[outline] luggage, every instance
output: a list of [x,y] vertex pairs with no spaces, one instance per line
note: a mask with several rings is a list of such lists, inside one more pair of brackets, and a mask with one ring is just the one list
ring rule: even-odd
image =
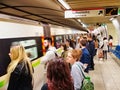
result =
[[98,58],[103,58],[103,51],[104,50],[100,49],[98,51]]

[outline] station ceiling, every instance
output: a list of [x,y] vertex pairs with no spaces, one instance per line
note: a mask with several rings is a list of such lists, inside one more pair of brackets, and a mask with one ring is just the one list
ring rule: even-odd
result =
[[[65,26],[77,29],[82,31],[86,31],[86,30],[82,25],[76,18],[69,19],[65,19],[64,17],[64,13],[65,9],[57,0],[0,0],[0,13],[14,16],[27,19],[36,21],[46,23],[48,23],[61,26]],[[72,10],[77,10],[93,8],[101,8],[114,6],[116,7],[120,7],[120,3],[119,0],[64,0],[68,3]],[[80,18],[82,22],[86,23],[87,24],[104,23],[110,22],[109,19],[111,17],[93,17],[91,18]]]
[[[103,9],[111,7],[115,7],[119,8],[120,6],[120,0],[65,0],[69,5],[72,9],[73,10],[85,10],[89,9],[87,10],[92,9],[103,8]],[[80,18],[82,22],[85,22],[87,24],[94,24],[98,22],[99,23],[110,23],[110,20],[109,19],[114,16],[105,16],[103,17],[90,17],[86,18],[88,17],[84,18]]]

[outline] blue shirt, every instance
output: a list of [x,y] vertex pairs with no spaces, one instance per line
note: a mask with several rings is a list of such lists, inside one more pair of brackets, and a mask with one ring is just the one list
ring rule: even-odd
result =
[[88,48],[83,48],[82,51],[82,55],[80,61],[81,62],[84,64],[86,63],[89,64],[90,60],[90,55],[88,50],[86,49]]
[[[88,64],[89,66],[90,60],[90,54],[87,48],[83,48],[82,51],[82,55],[80,61],[80,62],[84,64]],[[88,65],[87,68],[86,67],[85,71],[88,72]]]

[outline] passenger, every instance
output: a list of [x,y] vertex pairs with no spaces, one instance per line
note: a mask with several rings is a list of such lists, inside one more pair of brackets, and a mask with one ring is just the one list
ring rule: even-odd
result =
[[80,45],[82,50],[82,55],[80,59],[80,62],[83,63],[84,69],[85,67],[84,71],[88,73],[89,71],[90,58],[90,54],[87,48],[86,47],[87,40],[84,39],[80,41]]
[[68,39],[66,39],[65,43],[67,47],[67,50],[72,50],[73,49],[72,46],[70,46],[71,41]]
[[[77,50],[73,49],[75,50],[69,50],[68,53],[66,60],[66,62],[67,62],[71,64],[71,75],[73,79],[74,85],[74,90],[80,90],[82,85],[82,82],[84,78],[81,71],[79,67],[80,65],[82,68],[82,64],[83,63],[79,62],[79,58],[80,58],[82,54],[82,50],[81,49]],[[78,65],[79,65],[79,66],[78,67]]]
[[74,90],[74,87],[72,78],[70,74],[70,70],[68,64],[61,58],[56,58],[52,60],[48,63],[47,74],[47,83],[42,86],[41,90]]
[[79,49],[80,47],[80,37],[77,37],[76,45],[75,49]]
[[61,47],[63,51],[62,52],[61,57],[65,59],[66,59],[67,53],[67,48],[66,44],[62,43],[64,44],[61,44]]
[[8,78],[9,82],[7,90],[33,90],[33,86],[32,82],[33,78],[33,70],[30,60],[27,55],[23,46],[21,45],[15,45],[17,46],[13,46],[10,48],[10,52],[9,55],[11,59],[11,61],[8,67],[7,72],[9,73]]
[[108,48],[108,52],[112,50],[113,42],[113,38],[110,34],[108,40],[109,43]]
[[41,63],[42,63],[46,64],[48,61],[53,59],[57,56],[56,49],[56,48],[52,46],[52,38],[48,37],[47,36],[44,40],[44,45],[47,51],[45,55],[41,58]]
[[70,39],[70,45],[74,50],[76,46],[76,41],[74,39]]
[[94,60],[93,60],[95,53],[95,45],[93,41],[91,33],[90,35],[89,33],[87,39],[88,41],[86,47],[87,48],[89,52],[91,57],[90,56],[90,61],[89,70],[94,70]]
[[108,45],[108,41],[106,37],[104,37],[103,40],[103,59],[106,59],[107,61],[107,57]]
[[94,34],[93,36],[93,40],[95,45],[95,56],[97,54],[97,50],[99,46],[99,43],[97,38]]

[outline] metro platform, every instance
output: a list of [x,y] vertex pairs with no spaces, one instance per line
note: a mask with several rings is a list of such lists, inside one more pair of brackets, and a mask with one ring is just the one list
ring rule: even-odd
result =
[[94,57],[95,69],[95,70],[89,72],[89,76],[91,77],[91,81],[93,81],[94,85],[94,90],[120,90],[120,67],[118,63],[115,61],[118,60],[116,56],[115,58],[115,55],[110,52],[109,54],[108,52],[108,56],[107,60],[101,60],[96,56]]
[[[100,60],[97,56],[97,54],[94,58],[95,65],[94,67],[95,69],[91,71],[90,70],[88,75],[91,77],[91,80],[94,84],[94,90],[120,90],[120,65],[115,61],[119,61],[115,55],[111,53],[108,53],[108,59],[106,60]],[[34,75],[35,73],[34,81],[35,79],[34,86],[33,90],[41,90],[42,85],[44,84],[46,80],[45,76],[46,76],[44,72],[43,74],[44,70],[44,65],[41,64],[34,68],[35,70]],[[0,89],[1,90],[6,90],[6,86],[1,88]]]
[[[110,53],[112,52],[108,53],[108,59],[106,60],[100,60],[97,56],[97,55],[94,57],[95,67],[94,66],[95,69],[91,71],[90,70],[88,75],[91,77],[91,80],[94,84],[94,90],[120,90],[120,65],[115,61],[118,60],[116,56],[112,53]],[[41,80],[43,81],[40,83],[44,83],[45,80]],[[45,76],[43,74],[43,78],[45,79]],[[37,88],[36,88],[35,90],[41,90]]]

